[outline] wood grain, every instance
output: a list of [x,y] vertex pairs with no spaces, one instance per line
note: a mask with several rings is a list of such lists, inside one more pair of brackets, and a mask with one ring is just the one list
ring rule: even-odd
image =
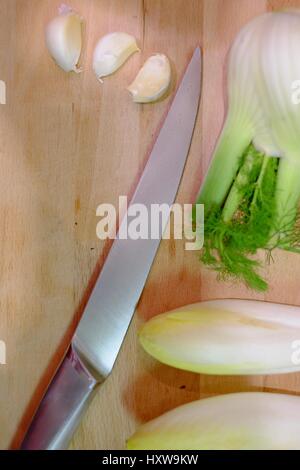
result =
[[[203,89],[201,108],[186,169],[178,197],[179,202],[192,202],[195,198],[223,121],[223,70],[229,46],[238,30],[251,18],[265,11],[286,6],[300,6],[300,1],[262,0],[105,0],[73,0],[68,2],[86,18],[85,48],[83,56],[84,74],[64,74],[50,59],[44,45],[44,27],[56,13],[59,2],[50,0],[0,0],[0,78],[7,83],[7,104],[0,107],[0,280],[0,339],[7,343],[7,366],[0,366],[0,448],[17,448],[31,416],[73,332],[95,272],[101,268],[107,249],[96,237],[96,207],[103,202],[117,203],[119,195],[130,194],[143,168],[148,149],[168,103],[168,99],[155,105],[134,105],[125,90],[148,55],[154,52],[164,52],[171,58],[178,79],[182,74],[195,46],[201,44],[204,55]],[[175,370],[158,364],[144,354],[137,343],[136,330],[141,322],[160,312],[202,299],[229,297],[258,298],[300,305],[300,265],[297,256],[276,252],[276,262],[265,270],[271,287],[267,295],[257,296],[240,286],[216,282],[214,274],[201,269],[195,253],[185,252],[183,244],[163,241],[115,369],[96,397],[71,445],[71,449],[123,449],[127,438],[141,422],[152,418],[173,407],[200,397],[240,390],[279,390],[296,393],[300,390],[299,374],[269,377],[206,377]],[[100,36],[115,29],[135,34],[142,49],[117,73],[100,86],[90,69],[93,47]]]

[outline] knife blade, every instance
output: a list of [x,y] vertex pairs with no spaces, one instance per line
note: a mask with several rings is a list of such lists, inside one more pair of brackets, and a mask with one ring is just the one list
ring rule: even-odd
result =
[[[112,370],[146,281],[166,225],[166,220],[159,226],[159,236],[154,239],[124,239],[118,235],[114,242],[87,304],[68,351],[43,398],[22,443],[21,450],[37,449],[66,449],[85,410],[98,387],[107,377]],[[135,204],[143,204],[150,213],[152,204],[168,205],[170,211],[178,190],[192,138],[199,104],[201,88],[201,51],[198,46],[195,51],[178,89],[151,153],[128,210]],[[124,219],[120,226],[119,234],[125,230],[124,224],[128,222]]]

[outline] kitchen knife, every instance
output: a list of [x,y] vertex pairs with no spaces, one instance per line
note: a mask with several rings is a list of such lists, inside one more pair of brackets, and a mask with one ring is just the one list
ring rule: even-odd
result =
[[[111,372],[147,278],[167,222],[161,222],[159,229],[159,236],[155,239],[124,239],[117,235],[109,253],[101,273],[96,283],[67,353],[43,398],[24,439],[21,450],[53,450],[66,449],[85,410],[99,386]],[[168,205],[170,210],[175,199],[183,172],[192,137],[199,104],[201,85],[201,52],[198,46],[192,57],[149,158],[128,210],[132,204],[144,204],[150,213],[152,203]],[[123,219],[119,233],[125,230]]]

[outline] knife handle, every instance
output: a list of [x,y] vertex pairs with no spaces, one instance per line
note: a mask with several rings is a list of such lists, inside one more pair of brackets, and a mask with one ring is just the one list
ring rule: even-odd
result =
[[84,412],[93,396],[96,388],[97,382],[89,373],[82,363],[75,350],[70,346],[66,356],[53,379],[40,404],[21,446],[21,450],[62,450],[67,448]]

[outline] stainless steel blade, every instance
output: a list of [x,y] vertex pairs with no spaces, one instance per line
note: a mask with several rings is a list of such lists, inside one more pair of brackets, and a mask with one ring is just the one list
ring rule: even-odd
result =
[[[156,239],[138,240],[116,238],[99,278],[95,286],[71,345],[47,390],[37,410],[24,438],[21,448],[27,450],[66,449],[78,425],[99,384],[111,371],[147,278],[165,227],[162,223]],[[201,50],[197,48],[182,81],[149,159],[131,204],[144,204],[149,211],[152,204],[164,204],[170,207],[174,201],[183,171],[192,136],[200,97],[201,67]]]
[[[146,240],[142,239],[137,240],[117,238],[114,242],[88,303],[73,340],[72,345],[86,366],[95,373],[99,380],[104,379],[111,371],[119,351],[144,286],[161,239],[165,226],[160,226],[159,238]],[[201,50],[197,48],[188,67],[151,153],[143,174],[130,204],[144,204],[150,212],[151,204],[167,204],[171,206],[175,199],[184,168],[192,137],[199,103],[201,86]]]

